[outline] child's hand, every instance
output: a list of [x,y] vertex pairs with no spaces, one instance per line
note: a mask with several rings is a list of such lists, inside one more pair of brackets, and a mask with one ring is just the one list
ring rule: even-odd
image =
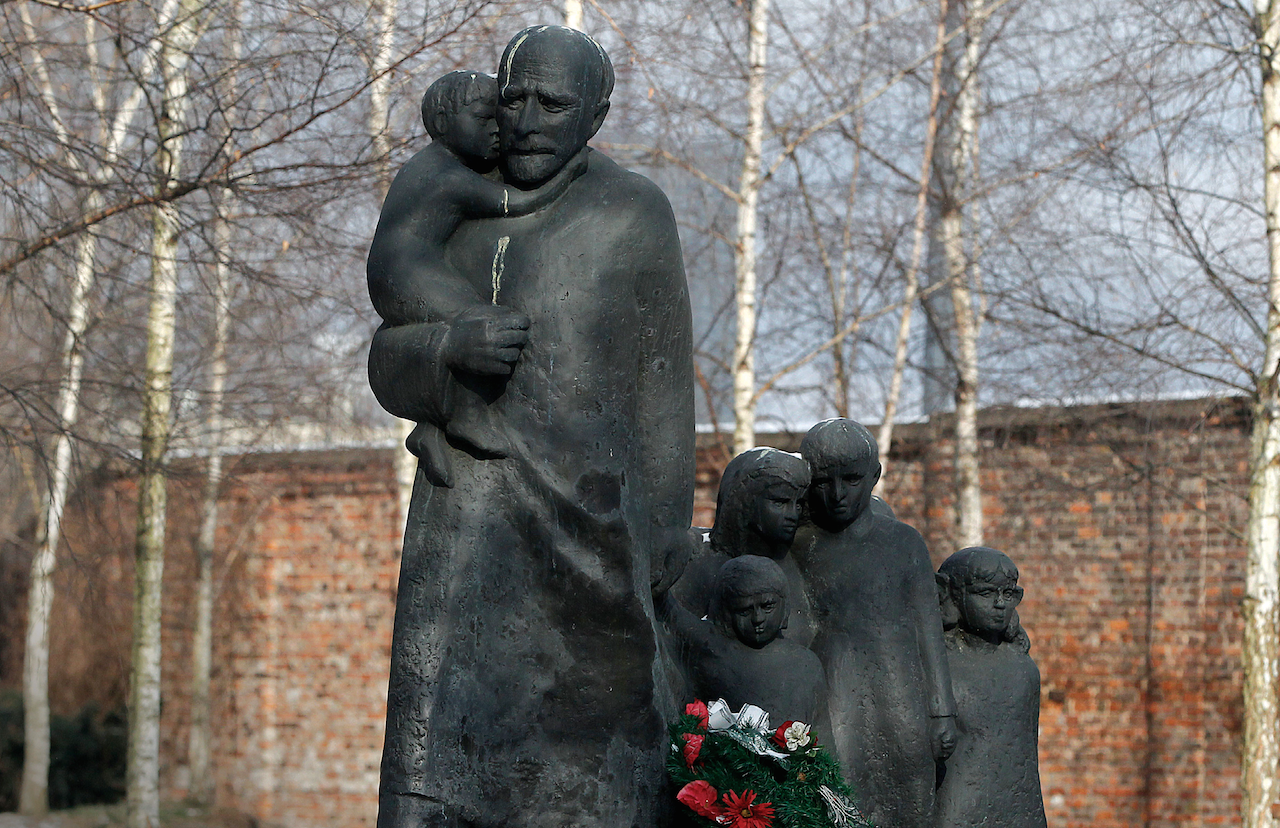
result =
[[957,733],[953,716],[940,716],[930,718],[930,738],[932,751],[935,759],[939,761],[944,761],[951,756],[955,749],[957,740]]

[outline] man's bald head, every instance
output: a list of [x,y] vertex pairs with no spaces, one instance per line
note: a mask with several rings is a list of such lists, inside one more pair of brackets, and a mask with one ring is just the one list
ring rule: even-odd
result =
[[551,178],[581,149],[600,127],[608,110],[614,79],[612,65],[602,48],[591,38],[580,31],[556,26],[538,26],[523,30],[513,38],[502,55],[498,75],[500,103],[498,115],[500,135],[507,177],[520,187],[534,188]]
[[610,60],[601,46],[587,34],[567,27],[543,25],[526,28],[513,37],[504,51],[500,63],[498,78],[500,87],[506,84],[509,80],[512,63],[519,52],[550,51],[566,66],[573,66],[580,74],[584,90],[594,90],[594,104],[608,103],[614,86],[614,71]]

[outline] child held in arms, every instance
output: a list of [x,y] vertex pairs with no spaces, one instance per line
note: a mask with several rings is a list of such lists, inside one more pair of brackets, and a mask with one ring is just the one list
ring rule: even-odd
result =
[[826,687],[823,669],[816,654],[782,635],[787,623],[787,580],[779,565],[768,557],[745,555],[730,559],[721,566],[714,581],[708,620],[700,620],[667,593],[658,600],[658,609],[678,643],[695,699],[723,699],[735,710],[748,703],[764,709],[774,722],[793,720],[815,725],[820,738],[825,735]]
[[1030,645],[1015,610],[1023,595],[1017,568],[1005,554],[987,547],[970,547],[955,553],[943,563],[937,574],[947,653],[956,704],[957,746],[948,763],[937,796],[936,827],[958,828],[999,824],[1008,828],[1046,828],[1038,769],[1038,721],[1040,686],[1040,673],[1028,653]]
[[[498,170],[499,136],[496,119],[498,92],[496,78],[477,72],[453,71],[438,79],[427,89],[421,104],[422,120],[433,142],[407,162],[390,188],[381,216],[397,218],[393,228],[379,227],[367,264],[368,289],[376,312],[390,325],[447,321],[475,304],[499,304],[501,251],[496,251],[493,272],[481,274],[486,293],[452,267],[445,255],[445,245],[464,221],[528,215],[555,201],[587,167],[585,152],[540,187],[527,192],[504,185]],[[438,461],[448,477],[438,428],[482,458],[506,456],[507,440],[489,423],[487,404],[502,392],[491,383],[470,376],[455,390],[449,422],[418,426],[406,444],[416,455]]]

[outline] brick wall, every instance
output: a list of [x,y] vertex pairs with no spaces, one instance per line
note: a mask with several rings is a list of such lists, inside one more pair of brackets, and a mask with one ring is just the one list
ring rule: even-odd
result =
[[[1041,770],[1050,825],[1073,828],[1226,824],[1238,821],[1240,651],[1247,428],[1243,404],[1198,402],[984,412],[981,438],[987,541],[1015,558],[1027,593],[1021,611],[1042,675]],[[373,825],[399,536],[390,451],[338,451],[241,457],[223,499],[215,651],[215,753],[219,802],[291,827]],[[121,692],[127,654],[133,492],[128,479],[102,479],[83,491],[69,527],[55,626],[53,681],[62,708]],[[166,790],[178,797],[184,790],[191,592],[198,475],[176,482],[169,523],[163,728]],[[899,427],[884,494],[899,516],[925,533],[937,563],[954,550],[950,454],[945,422]],[[710,524],[723,453],[710,442],[701,450],[695,523]],[[800,435],[778,435],[762,441],[794,450]]]
[[[1247,427],[1245,407],[1234,401],[1218,405],[1201,402],[1146,406],[1104,406],[1034,412],[986,411],[982,439],[986,543],[1006,551],[1019,565],[1027,596],[1020,610],[1042,673],[1041,774],[1050,826],[1158,826],[1239,824],[1239,744],[1241,729],[1240,600],[1243,592]],[[900,516],[925,533],[937,564],[954,549],[949,442],[925,426],[910,435],[889,474],[887,497]]]
[[[359,451],[238,458],[222,498],[216,571],[213,671],[214,760],[218,804],[245,811],[270,824],[291,826],[374,825],[400,536],[390,451]],[[125,699],[130,621],[132,533],[136,510],[136,489],[129,478],[99,479],[80,493],[67,524],[66,545],[58,577],[51,659],[51,685],[55,709],[68,713],[90,699],[111,706]],[[198,525],[199,470],[183,467],[170,489],[165,576],[162,696],[162,791],[175,800],[186,794],[195,537]]]

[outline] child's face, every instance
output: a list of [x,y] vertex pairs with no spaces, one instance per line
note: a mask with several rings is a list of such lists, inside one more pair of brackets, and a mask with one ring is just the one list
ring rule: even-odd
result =
[[783,481],[777,481],[769,484],[755,499],[754,510],[749,529],[770,543],[789,545],[794,539],[800,520],[803,491]]
[[732,626],[736,636],[743,643],[754,648],[761,648],[775,639],[781,631],[784,621],[783,603],[780,595],[772,591],[762,591],[744,595],[730,595],[725,602],[725,610],[729,613]]
[[810,489],[810,502],[813,509],[828,522],[843,526],[853,521],[869,507],[872,492],[879,477],[878,461],[874,457],[846,463],[839,463],[815,469]]
[[1008,626],[1011,615],[1021,599],[1023,591],[1010,576],[1003,572],[985,574],[966,585],[961,600],[962,623],[966,630],[980,636],[996,640]]
[[450,120],[446,134],[446,140],[449,147],[456,152],[469,158],[487,162],[497,161],[499,149],[495,102],[483,96],[471,102],[457,111]]

